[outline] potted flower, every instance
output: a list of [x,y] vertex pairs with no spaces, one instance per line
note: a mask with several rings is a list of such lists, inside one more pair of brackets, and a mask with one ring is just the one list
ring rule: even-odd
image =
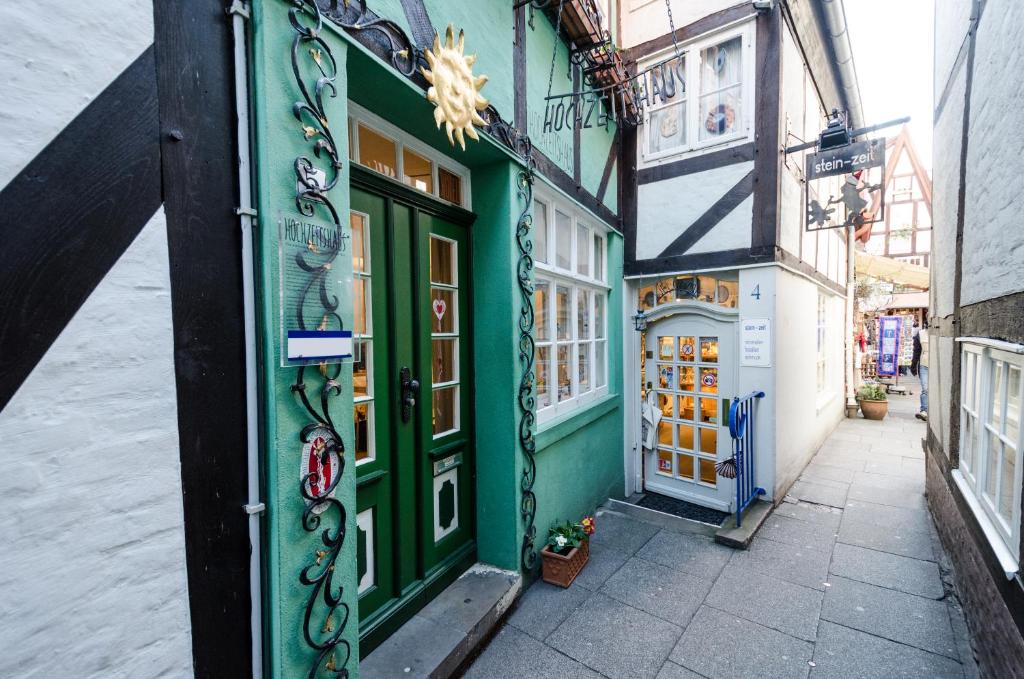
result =
[[868,384],[863,386],[858,390],[857,397],[862,413],[866,419],[875,420],[882,420],[886,416],[888,407],[887,399],[887,395],[884,387],[877,384]]
[[550,529],[547,543],[541,551],[542,565],[542,579],[546,582],[566,588],[570,586],[589,559],[589,536],[593,534],[595,529],[594,517],[584,517],[580,522],[556,522]]

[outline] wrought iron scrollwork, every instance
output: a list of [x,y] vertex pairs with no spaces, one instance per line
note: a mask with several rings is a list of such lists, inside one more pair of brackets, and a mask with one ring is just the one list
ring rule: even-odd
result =
[[[532,571],[536,566],[538,558],[536,547],[536,496],[533,490],[536,478],[536,445],[533,433],[535,421],[534,371],[535,341],[533,335],[535,320],[533,301],[534,287],[530,276],[534,265],[532,254],[533,245],[531,237],[532,219],[533,170],[528,160],[527,167],[518,175],[518,194],[524,204],[517,223],[516,232],[516,242],[519,253],[517,265],[517,278],[521,297],[520,314],[518,322],[519,338],[518,343],[520,364],[522,369],[517,401],[520,410],[519,437],[519,446],[524,456],[524,465],[520,483],[521,487],[520,510],[525,525],[521,553],[521,565],[524,571]],[[529,151],[529,141],[527,137],[526,142]]]
[[[299,440],[319,455],[319,468],[302,475],[299,491],[305,503],[301,527],[310,534],[320,530],[321,547],[315,550],[310,562],[300,571],[299,582],[309,589],[303,617],[303,640],[316,654],[307,674],[312,679],[323,670],[347,678],[352,649],[343,636],[350,617],[350,606],[343,600],[344,587],[334,582],[335,567],[345,539],[347,510],[333,495],[345,472],[345,446],[330,413],[331,400],[341,394],[341,364],[298,367],[291,390],[311,420],[299,433]],[[319,210],[327,212],[336,234],[327,248],[313,246],[295,255],[294,263],[308,277],[292,311],[295,323],[301,330],[313,326],[323,329],[343,329],[343,320],[338,312],[339,298],[328,291],[328,278],[334,261],[345,248],[341,220],[328,195],[338,182],[343,165],[328,120],[323,100],[336,97],[337,63],[327,42],[320,37],[324,19],[315,0],[292,0],[288,18],[296,34],[292,46],[292,71],[302,99],[292,106],[305,140],[312,141],[313,158],[303,154],[295,159],[296,207],[304,216],[311,217]],[[321,475],[328,467],[333,470],[325,485]],[[307,84],[307,73],[314,73],[312,88]],[[315,308],[315,316],[307,321],[311,306]]]
[[391,64],[396,70],[408,77],[416,73],[420,64],[425,62],[423,55],[419,53],[411,38],[396,22],[377,16],[368,10],[368,0],[330,0],[325,16],[332,22],[349,31],[361,32],[366,31],[375,34],[387,54]]

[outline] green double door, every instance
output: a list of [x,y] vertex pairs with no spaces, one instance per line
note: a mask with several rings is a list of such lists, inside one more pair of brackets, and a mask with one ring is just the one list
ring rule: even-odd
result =
[[472,213],[428,200],[359,169],[353,169],[350,218],[354,279],[354,452],[357,480],[357,532],[361,653],[366,655],[475,561],[474,471],[470,302],[469,231]]

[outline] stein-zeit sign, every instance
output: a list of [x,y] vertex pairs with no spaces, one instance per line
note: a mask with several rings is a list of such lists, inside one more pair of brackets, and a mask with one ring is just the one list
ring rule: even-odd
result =
[[[686,86],[684,62],[678,55],[674,55],[621,82],[591,90],[546,96],[543,129],[544,133],[556,132],[566,129],[601,127],[607,128],[611,122],[622,122],[633,125],[639,124],[643,111],[647,105],[667,102],[678,95],[684,95]],[[606,106],[601,105],[602,99],[608,100]]]
[[885,138],[852,143],[838,148],[822,151],[809,155],[807,161],[806,175],[808,180],[825,177],[852,173],[859,170],[863,170],[883,165],[885,157]]

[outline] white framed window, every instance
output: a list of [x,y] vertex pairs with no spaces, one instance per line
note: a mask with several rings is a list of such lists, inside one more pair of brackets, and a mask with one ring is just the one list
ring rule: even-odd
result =
[[470,173],[468,169],[354,102],[349,101],[348,135],[350,160],[441,200],[470,209]]
[[817,298],[817,317],[816,326],[817,330],[816,345],[816,376],[817,393],[822,394],[827,388],[827,306],[825,293],[818,289]]
[[1019,566],[1020,548],[1022,474],[1022,438],[1021,415],[1024,393],[1024,346],[998,342],[973,341],[969,338],[961,338],[961,415],[959,468],[954,471],[954,476],[1008,573],[1016,572]]
[[672,50],[663,52],[641,65],[640,71],[658,65],[647,78],[649,90],[642,134],[639,135],[643,161],[653,161],[749,138],[753,128],[753,82],[754,78],[752,21],[742,25],[701,38],[685,45],[680,56],[672,59]]
[[373,328],[372,323],[370,218],[368,214],[351,210],[350,218],[353,276],[353,303],[354,307],[353,342],[353,416],[355,439],[354,445],[356,466],[375,459],[374,403],[373,382]]
[[606,282],[607,264],[606,230],[597,221],[565,200],[541,192],[533,203],[533,236],[535,268],[535,387],[538,424],[577,409],[608,393],[607,312],[609,288]]

